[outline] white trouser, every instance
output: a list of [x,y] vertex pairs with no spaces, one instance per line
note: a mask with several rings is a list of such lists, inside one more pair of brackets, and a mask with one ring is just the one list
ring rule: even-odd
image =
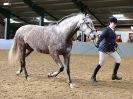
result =
[[121,61],[121,59],[119,55],[116,51],[114,52],[107,52],[107,53],[99,51],[99,63],[101,66],[104,65],[105,62],[108,56],[112,56],[114,59],[116,63],[120,63]]

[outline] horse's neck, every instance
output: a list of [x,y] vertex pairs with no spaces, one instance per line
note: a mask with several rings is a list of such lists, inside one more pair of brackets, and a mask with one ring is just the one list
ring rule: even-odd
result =
[[77,15],[79,16],[75,16],[65,20],[65,21],[60,24],[62,34],[64,35],[66,40],[71,39],[73,36],[75,32],[76,34],[77,29],[77,25],[81,17],[81,15]]
[[[67,29],[72,27],[77,26],[77,24],[79,21],[81,17],[80,13],[79,15],[71,17],[67,19],[66,19],[59,24],[62,28],[63,26],[63,29]],[[68,29],[71,30],[73,29]]]

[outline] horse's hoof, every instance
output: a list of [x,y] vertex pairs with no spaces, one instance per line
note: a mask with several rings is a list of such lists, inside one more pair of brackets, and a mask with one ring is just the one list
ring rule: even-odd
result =
[[48,78],[53,77],[53,75],[52,77],[53,72],[51,72],[48,74]]
[[69,84],[70,88],[74,88],[75,84],[71,83]]
[[16,74],[18,77],[20,75],[20,71],[17,71]]
[[28,76],[26,78],[27,82],[28,81],[32,78]]

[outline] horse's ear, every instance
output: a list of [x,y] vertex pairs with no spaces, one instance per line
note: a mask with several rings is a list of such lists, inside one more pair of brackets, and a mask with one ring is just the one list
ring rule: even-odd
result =
[[84,13],[86,17],[87,13],[88,14],[86,10]]
[[92,15],[88,14],[85,16],[92,17],[90,16]]
[[86,17],[90,17],[91,15],[86,12],[85,15]]
[[85,16],[89,15],[88,14],[88,10],[87,10],[84,12]]

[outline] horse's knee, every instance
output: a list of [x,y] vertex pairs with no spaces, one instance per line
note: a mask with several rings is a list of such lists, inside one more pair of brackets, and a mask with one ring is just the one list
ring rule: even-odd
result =
[[61,73],[64,69],[64,67],[61,67],[60,70]]

